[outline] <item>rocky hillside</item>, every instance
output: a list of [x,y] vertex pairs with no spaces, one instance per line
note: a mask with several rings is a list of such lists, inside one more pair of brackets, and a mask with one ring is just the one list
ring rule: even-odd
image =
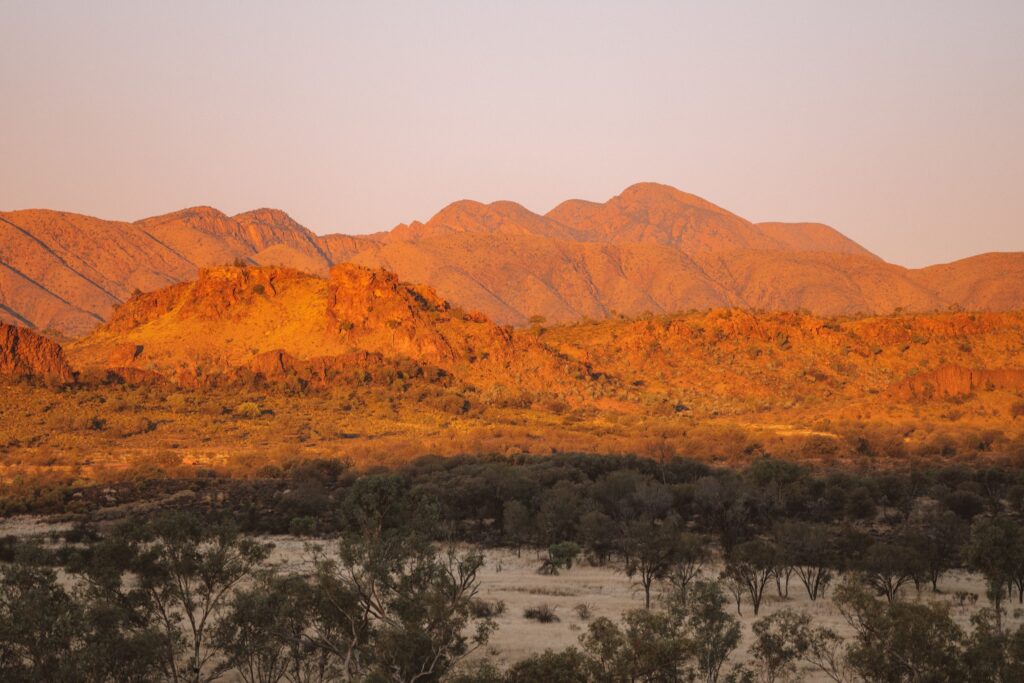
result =
[[90,335],[67,346],[76,367],[152,372],[188,384],[210,375],[245,368],[265,374],[281,374],[291,367],[310,372],[309,362],[326,368],[357,359],[359,353],[392,359],[406,359],[482,385],[508,384],[541,388],[545,382],[563,383],[587,374],[582,364],[564,360],[529,336],[517,335],[479,315],[454,308],[429,288],[403,283],[393,273],[346,264],[333,267],[326,278],[280,267],[221,267],[201,270],[196,280],[135,296],[118,308],[109,321]]
[[752,223],[705,200],[664,185],[640,183],[604,203],[570,199],[543,216],[507,200],[488,204],[464,200],[451,204],[426,222],[399,225],[391,231],[364,236],[316,235],[279,210],[262,209],[232,216],[202,206],[127,224],[43,209],[0,213],[0,320],[63,336],[83,336],[104,321],[137,290],[150,291],[197,277],[199,270],[240,261],[254,265],[278,265],[321,276],[344,261],[393,271],[404,281],[425,283],[454,305],[480,311],[499,323],[521,325],[537,315],[551,322],[721,307],[809,311],[824,315],[944,310],[952,306],[973,310],[1009,310],[1024,307],[1024,253],[986,254],[914,271],[889,264],[828,226],[812,223]]
[[1024,316],[1021,312],[909,314],[856,318],[824,318],[804,313],[780,312],[753,313],[733,309],[631,320],[615,320],[550,328],[539,337],[559,353],[588,364],[594,372],[612,376],[636,391],[673,397],[677,402],[724,410],[764,410],[804,406],[817,410],[859,402],[867,406],[890,402],[936,401],[989,392],[1005,392],[1009,396],[1024,393]]
[[74,381],[74,376],[64,357],[63,350],[58,344],[27,329],[0,323],[0,379],[14,379],[24,377],[35,377],[62,384]]

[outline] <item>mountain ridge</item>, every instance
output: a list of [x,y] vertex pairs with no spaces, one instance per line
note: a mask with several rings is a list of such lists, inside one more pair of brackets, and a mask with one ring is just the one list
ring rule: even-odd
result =
[[878,314],[896,310],[929,311],[956,307],[974,310],[1006,310],[1024,307],[1024,252],[983,254],[912,270],[888,263],[830,226],[817,223],[750,222],[703,198],[657,183],[636,183],[604,203],[570,198],[542,215],[506,200],[486,204],[468,199],[450,203],[423,223],[416,221],[370,235],[316,234],[279,209],[259,208],[230,216],[210,206],[197,206],[132,222],[104,220],[74,213],[36,209],[0,213],[0,320],[25,324],[59,338],[83,337],[138,291],[150,291],[196,277],[200,270],[238,261],[261,266],[283,266],[323,276],[340,262],[392,270],[403,280],[427,284],[455,305],[482,312],[500,323],[523,325],[542,318],[550,322],[722,307],[780,310],[806,309],[819,314]]

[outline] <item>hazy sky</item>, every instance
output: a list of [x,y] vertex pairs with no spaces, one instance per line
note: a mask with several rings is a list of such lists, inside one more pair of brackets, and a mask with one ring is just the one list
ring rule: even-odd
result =
[[994,250],[1024,250],[1024,2],[1017,0],[662,2],[224,2],[64,2],[0,0],[0,209],[44,207],[131,220],[203,203],[233,213],[261,206],[280,207],[316,232],[366,232],[428,217],[454,199],[513,199],[540,213],[571,196],[603,201],[634,182],[654,179],[693,192],[753,220],[816,220],[831,224],[890,261],[916,266]]

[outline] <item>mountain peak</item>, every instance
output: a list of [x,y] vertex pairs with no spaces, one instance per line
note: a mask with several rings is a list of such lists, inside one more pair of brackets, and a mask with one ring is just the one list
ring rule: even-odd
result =
[[652,182],[640,182],[632,185],[623,190],[619,195],[611,199],[608,203],[618,202],[623,203],[636,203],[651,206],[658,206],[685,205],[730,216],[736,216],[719,206],[701,197],[678,189],[669,185]]
[[231,218],[240,222],[255,222],[269,224],[279,226],[293,226],[301,228],[303,227],[285,211],[275,208],[262,207],[237,214]]
[[199,205],[164,214],[143,219],[136,223],[164,222],[176,220],[219,221],[228,220],[229,218],[225,213],[216,208],[205,205]]

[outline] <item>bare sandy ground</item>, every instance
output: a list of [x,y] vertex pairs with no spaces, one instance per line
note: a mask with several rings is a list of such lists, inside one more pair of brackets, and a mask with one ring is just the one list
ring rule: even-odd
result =
[[0,537],[13,536],[19,538],[26,538],[46,536],[52,533],[67,531],[74,527],[71,522],[57,522],[51,521],[44,517],[27,515],[20,515],[0,519]]

